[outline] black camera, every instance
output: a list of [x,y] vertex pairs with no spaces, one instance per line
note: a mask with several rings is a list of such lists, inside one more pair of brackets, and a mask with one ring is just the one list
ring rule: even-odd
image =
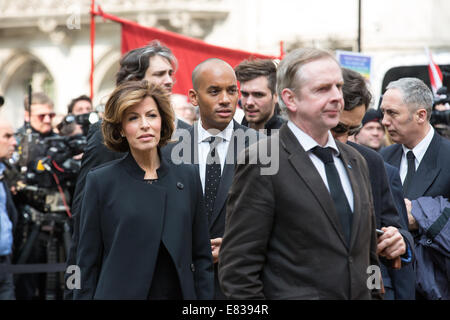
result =
[[450,110],[436,110],[436,106],[439,105],[443,105],[450,104],[450,98],[449,96],[447,87],[443,86],[437,91],[437,95],[438,97],[434,100],[433,105],[433,109],[431,115],[430,123],[434,126],[439,124],[446,125],[450,125]]
[[58,124],[57,128],[62,135],[67,136],[71,135],[75,132],[76,128],[76,124],[80,125],[82,129],[82,134],[87,135],[90,125],[94,124],[99,120],[99,116],[97,112],[92,112],[78,115],[69,114],[62,120],[60,124]]

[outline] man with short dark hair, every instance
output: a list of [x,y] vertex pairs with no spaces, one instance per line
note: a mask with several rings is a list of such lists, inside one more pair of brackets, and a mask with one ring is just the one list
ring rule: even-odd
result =
[[267,135],[271,135],[271,130],[280,128],[285,121],[277,114],[276,107],[277,102],[276,85],[276,74],[277,68],[275,63],[269,59],[256,59],[254,60],[246,60],[240,63],[235,69],[236,76],[240,84],[241,98],[241,102],[245,115],[242,124],[256,130],[266,129]]
[[[11,261],[14,229],[17,221],[17,214],[15,206],[13,202],[9,187],[4,177],[5,166],[4,162],[11,158],[17,144],[11,124],[4,119],[0,119],[0,265],[9,265]],[[0,273],[0,300],[15,300],[15,289],[12,273]]]
[[82,95],[78,97],[73,99],[72,99],[68,106],[68,112],[69,114],[78,115],[92,112],[93,111],[92,102],[90,98],[86,95]]
[[225,299],[218,282],[218,260],[225,226],[226,208],[226,202],[228,198],[228,193],[233,177],[238,154],[246,148],[252,141],[256,142],[258,138],[258,132],[237,123],[233,118],[238,100],[238,90],[236,76],[232,67],[222,59],[212,58],[202,62],[193,70],[192,77],[193,88],[188,91],[191,103],[199,108],[200,118],[181,140],[164,150],[165,155],[175,161],[179,156],[186,162],[198,165],[200,178],[203,188],[206,212],[208,219],[214,268],[215,282],[215,299]]

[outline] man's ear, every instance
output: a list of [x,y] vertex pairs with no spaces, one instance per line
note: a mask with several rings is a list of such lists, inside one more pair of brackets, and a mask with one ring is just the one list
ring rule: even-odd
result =
[[197,93],[194,89],[190,89],[188,93],[190,103],[195,106],[198,106]]
[[297,106],[295,101],[296,97],[296,93],[291,90],[292,89],[286,88],[282,90],[281,94],[281,98],[285,105],[289,111],[294,112],[297,110]]
[[423,123],[427,121],[427,113],[426,109],[420,109],[416,111],[415,116],[418,123]]

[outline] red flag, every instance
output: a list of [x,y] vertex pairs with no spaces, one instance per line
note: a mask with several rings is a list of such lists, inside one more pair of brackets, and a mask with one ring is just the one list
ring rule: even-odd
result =
[[436,97],[437,93],[437,90],[442,87],[443,83],[442,85],[443,77],[440,68],[437,64],[434,63],[431,52],[426,48],[426,52],[429,60],[428,71],[431,85],[433,93]]
[[188,95],[188,90],[192,88],[191,74],[195,67],[201,62],[209,58],[219,58],[229,63],[233,68],[242,61],[249,58],[278,59],[278,57],[269,56],[221,47],[209,44],[203,41],[171,32],[148,27],[144,27],[134,22],[116,17],[102,12],[100,6],[99,9],[95,14],[122,24],[122,43],[121,48],[122,54],[139,47],[146,45],[153,40],[158,40],[163,44],[170,48],[178,61],[178,69],[175,75],[176,81],[172,92],[187,95]]

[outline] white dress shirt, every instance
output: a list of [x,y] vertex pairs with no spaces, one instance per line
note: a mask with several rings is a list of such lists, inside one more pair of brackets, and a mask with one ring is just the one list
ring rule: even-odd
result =
[[339,156],[339,151],[336,144],[334,139],[330,131],[328,131],[328,140],[325,146],[320,146],[314,139],[299,128],[291,121],[288,121],[288,127],[294,134],[303,148],[307,153],[320,175],[328,190],[329,188],[324,164],[317,156],[313,154],[311,150],[317,146],[324,147],[329,147],[334,150],[333,155],[333,159],[339,175],[341,182],[343,188],[352,212],[354,211],[354,199],[351,185],[350,180],[346,171],[343,163]]
[[434,136],[434,130],[430,124],[430,129],[426,136],[422,140],[420,143],[415,146],[412,150],[407,148],[402,144],[403,152],[399,171],[402,183],[403,183],[406,178],[408,166],[407,163],[407,159],[406,155],[408,151],[412,151],[415,157],[415,168],[417,172],[417,170]]
[[228,125],[223,131],[213,130],[208,131],[203,128],[202,123],[200,118],[198,124],[198,152],[199,170],[203,191],[205,193],[205,185],[206,163],[207,158],[210,148],[210,143],[205,140],[212,136],[216,136],[222,138],[222,142],[218,143],[216,149],[219,155],[220,159],[221,168],[221,172],[223,172],[224,165],[230,141],[233,134],[234,124],[232,120]]

